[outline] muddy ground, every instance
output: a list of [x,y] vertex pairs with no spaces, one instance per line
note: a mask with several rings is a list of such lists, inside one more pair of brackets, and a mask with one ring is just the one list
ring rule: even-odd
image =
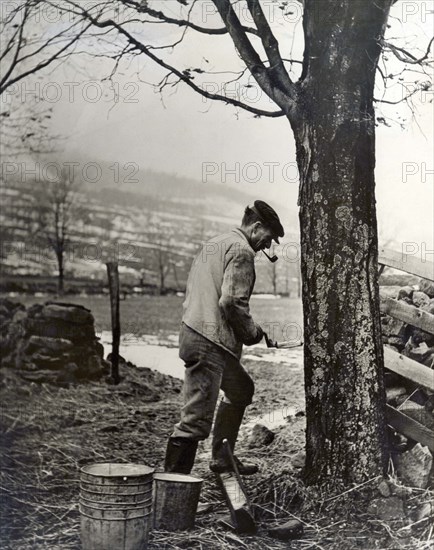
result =
[[[144,463],[161,471],[167,437],[178,417],[180,398],[181,381],[146,369],[137,369],[132,366],[122,366],[124,379],[119,386],[110,386],[102,383],[66,388],[24,383],[11,371],[3,371],[1,392],[2,408],[1,426],[2,440],[2,466],[3,488],[1,534],[2,548],[14,549],[41,548],[79,548],[79,514],[77,505],[79,492],[79,468],[87,463],[113,461]],[[289,405],[303,409],[301,368],[292,368],[289,381],[287,366],[258,361],[247,361],[247,368],[256,381],[256,396],[245,421],[255,422],[259,416],[265,416],[265,421],[284,424]],[[209,442],[205,442],[201,447],[193,473],[205,478],[203,497],[214,505],[214,512],[224,512],[225,508],[217,491],[212,475],[208,472]],[[238,447],[240,457],[248,456],[267,469],[272,469],[274,457],[262,456],[268,451],[248,451],[247,446],[249,430],[244,429]],[[290,422],[293,441],[286,449],[288,458],[303,449],[303,417],[291,417]],[[151,548],[164,548],[160,537]]]

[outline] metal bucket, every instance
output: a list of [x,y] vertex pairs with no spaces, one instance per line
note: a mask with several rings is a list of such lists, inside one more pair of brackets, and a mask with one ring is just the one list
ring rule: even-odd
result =
[[158,473],[154,475],[154,528],[162,530],[172,531],[188,529],[194,527],[195,518],[203,480],[189,475],[170,473]]
[[143,550],[147,548],[149,532],[151,525],[152,501],[152,475],[154,470],[144,465],[134,464],[103,463],[90,465],[81,468],[80,485],[81,542],[83,550]]

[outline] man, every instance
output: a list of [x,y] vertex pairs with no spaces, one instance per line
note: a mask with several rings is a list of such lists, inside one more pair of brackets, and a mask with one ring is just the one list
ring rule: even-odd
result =
[[[194,261],[188,279],[184,311],[180,333],[180,357],[184,360],[186,369],[183,391],[184,404],[181,411],[181,418],[168,441],[165,463],[165,471],[189,474],[192,469],[199,441],[207,438],[210,434],[214,412],[220,389],[224,391],[224,397],[220,404],[216,415],[213,433],[211,470],[218,473],[232,470],[230,461],[223,447],[223,440],[227,439],[233,451],[245,409],[252,401],[254,390],[254,383],[240,362],[242,346],[256,344],[264,337],[264,331],[254,321],[249,311],[249,301],[255,282],[254,258],[257,252],[270,247],[273,239],[279,244],[279,238],[285,235],[277,213],[266,203],[257,199],[252,207],[246,207],[241,227],[208,241]],[[235,457],[241,475],[255,474],[258,470],[255,465],[243,464]]]

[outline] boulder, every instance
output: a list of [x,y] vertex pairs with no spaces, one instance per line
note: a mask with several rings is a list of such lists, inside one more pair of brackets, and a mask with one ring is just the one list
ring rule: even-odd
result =
[[402,454],[395,457],[395,464],[398,476],[404,484],[414,487],[425,489],[428,485],[431,470],[433,462],[433,458],[428,448],[418,443],[411,449]]

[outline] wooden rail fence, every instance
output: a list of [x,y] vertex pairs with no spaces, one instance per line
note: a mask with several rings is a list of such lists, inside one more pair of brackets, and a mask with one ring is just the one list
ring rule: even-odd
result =
[[[403,355],[384,345],[384,356],[385,368],[409,380],[418,386],[434,392],[434,370]],[[386,296],[380,287],[381,312],[418,328],[426,332],[434,335],[434,315],[409,304]],[[426,446],[434,453],[434,431],[409,416],[403,411],[386,404],[386,418],[388,423],[392,428],[413,440],[417,441]],[[434,263],[420,259],[414,256],[407,255],[391,250],[382,248],[379,253],[380,272],[387,266],[430,280],[434,282]]]

